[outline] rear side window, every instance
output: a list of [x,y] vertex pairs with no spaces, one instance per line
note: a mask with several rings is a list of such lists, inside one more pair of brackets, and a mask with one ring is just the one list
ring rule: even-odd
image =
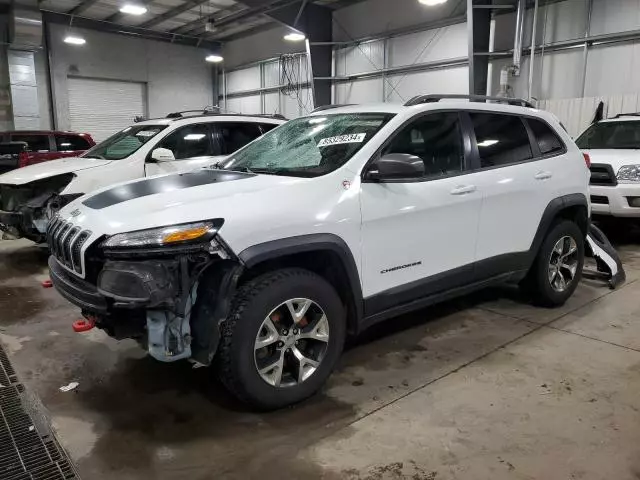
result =
[[520,117],[513,115],[508,115],[488,113],[477,113],[469,112],[474,129],[482,168],[489,168],[507,165],[532,159],[532,151],[527,131]]
[[534,135],[542,155],[560,154],[560,153],[564,152],[565,148],[562,142],[550,126],[539,120],[531,118],[527,118],[527,121]]
[[222,138],[224,147],[223,154],[228,155],[233,153],[246,145],[263,134],[257,124],[251,123],[217,123]]
[[275,124],[260,124],[260,129],[261,129],[263,134],[266,133],[275,128],[279,125]]
[[49,152],[50,150],[49,138],[48,135],[36,134],[15,134],[11,136],[11,141],[26,142],[28,146],[28,150],[32,152]]
[[80,136],[74,135],[55,135],[56,145],[58,151],[78,151],[87,150],[90,146],[89,142],[85,139]]

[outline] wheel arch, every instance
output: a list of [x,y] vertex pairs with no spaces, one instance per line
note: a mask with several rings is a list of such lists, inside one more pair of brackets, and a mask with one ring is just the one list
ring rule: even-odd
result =
[[242,251],[238,256],[245,268],[240,283],[255,277],[267,271],[278,268],[295,267],[305,268],[320,275],[333,286],[347,308],[347,326],[349,333],[356,334],[363,315],[363,299],[360,278],[354,256],[345,241],[337,235],[324,233],[298,236],[285,238],[254,245]]
[[579,227],[586,239],[587,232],[589,227],[589,213],[587,197],[581,193],[575,193],[558,197],[552,200],[547,206],[543,214],[530,249],[530,262],[532,263],[539,251],[546,235],[558,219],[565,219],[574,221]]

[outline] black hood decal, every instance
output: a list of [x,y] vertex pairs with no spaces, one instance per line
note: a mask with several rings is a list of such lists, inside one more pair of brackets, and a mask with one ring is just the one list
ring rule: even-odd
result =
[[103,209],[130,200],[146,196],[215,183],[251,178],[253,174],[220,170],[203,169],[190,172],[165,176],[136,182],[113,188],[88,198],[82,204],[93,209]]

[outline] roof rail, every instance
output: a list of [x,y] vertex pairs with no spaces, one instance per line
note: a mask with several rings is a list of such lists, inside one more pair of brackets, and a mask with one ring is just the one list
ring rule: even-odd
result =
[[403,105],[406,106],[413,106],[428,103],[437,102],[441,100],[454,99],[466,99],[472,102],[485,102],[507,103],[507,104],[531,108],[536,108],[531,103],[523,99],[502,97],[476,95],[454,94],[430,94],[426,95],[419,95],[412,98]]
[[343,107],[355,105],[356,104],[331,104],[329,105],[325,105],[317,107],[310,113],[312,113],[338,108]]
[[170,118],[175,119],[184,117],[184,114],[205,115],[220,114],[220,108],[216,106],[213,107],[209,106],[203,109],[193,110],[188,110],[169,113],[165,118]]
[[634,112],[630,113],[622,113],[618,114],[611,118],[617,119],[618,118],[630,116],[640,116],[640,112]]
[[244,115],[250,116],[268,118],[282,120],[288,120],[284,115],[280,114],[274,114],[246,114]]
[[170,119],[180,119],[185,117],[185,114],[189,114],[189,116],[226,115],[246,116],[257,117],[270,118],[282,120],[289,120],[281,114],[245,114],[227,113],[223,113],[219,107],[207,107],[203,110],[188,110],[176,112],[169,113],[165,118]]

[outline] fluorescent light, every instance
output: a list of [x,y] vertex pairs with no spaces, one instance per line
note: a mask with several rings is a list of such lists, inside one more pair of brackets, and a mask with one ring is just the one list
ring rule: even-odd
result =
[[302,41],[306,39],[306,37],[304,34],[296,32],[291,32],[287,34],[284,37],[285,40],[293,42],[297,42]]
[[197,141],[202,139],[207,135],[203,134],[187,134],[187,135],[183,137],[185,141]]
[[418,0],[421,4],[429,6],[433,6],[441,4],[446,3],[447,0]]
[[123,13],[137,16],[142,15],[147,12],[147,8],[145,6],[132,4],[126,4],[120,8],[120,12]]
[[500,142],[497,140],[488,139],[482,141],[477,144],[478,147],[489,147],[498,143]]
[[218,63],[223,61],[223,57],[219,55],[211,54],[213,55],[209,55],[204,59],[208,62],[214,63]]
[[64,38],[64,42],[68,44],[77,45],[84,45],[87,41],[83,38],[78,36],[68,35]]

